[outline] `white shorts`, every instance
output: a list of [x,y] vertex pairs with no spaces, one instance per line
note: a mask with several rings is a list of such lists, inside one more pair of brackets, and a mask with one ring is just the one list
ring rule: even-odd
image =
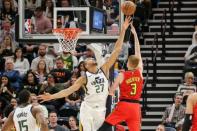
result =
[[82,125],[83,129],[83,131],[97,131],[102,125],[105,119],[106,109],[105,107],[97,107],[99,106],[92,107],[86,104],[86,102],[82,102],[80,110],[80,121]]

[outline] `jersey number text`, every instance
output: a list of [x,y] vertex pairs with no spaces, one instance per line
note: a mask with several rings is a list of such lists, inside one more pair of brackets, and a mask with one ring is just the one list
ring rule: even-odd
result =
[[137,84],[135,83],[133,84],[131,84],[131,90],[130,94],[132,95],[136,95],[137,89]]
[[28,131],[28,125],[26,124],[27,120],[20,120],[22,121],[18,121],[19,127],[20,127],[20,131]]
[[103,92],[104,88],[104,84],[100,84],[95,86],[96,88],[96,93],[100,93]]

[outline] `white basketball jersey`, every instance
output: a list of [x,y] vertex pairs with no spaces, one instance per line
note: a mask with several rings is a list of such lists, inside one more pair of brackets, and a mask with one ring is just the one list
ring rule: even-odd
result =
[[31,110],[32,106],[33,105],[29,105],[25,107],[18,107],[15,109],[13,119],[14,119],[14,123],[16,130],[17,131],[40,131],[40,130],[36,122],[36,120],[32,114]]
[[85,96],[84,100],[88,105],[92,106],[105,107],[106,105],[106,101],[108,94],[109,82],[105,75],[101,69],[99,69],[97,73],[93,74],[95,73],[86,72],[87,81],[86,88],[87,91]]

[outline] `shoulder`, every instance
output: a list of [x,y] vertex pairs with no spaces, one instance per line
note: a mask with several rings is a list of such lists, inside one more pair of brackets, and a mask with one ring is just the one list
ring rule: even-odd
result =
[[42,111],[42,110],[41,106],[37,105],[32,105],[31,110],[32,110],[32,114],[35,114]]

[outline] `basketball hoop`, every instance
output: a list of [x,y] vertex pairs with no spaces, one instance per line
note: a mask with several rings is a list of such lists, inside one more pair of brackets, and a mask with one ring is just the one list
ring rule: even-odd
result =
[[56,28],[58,29],[53,29],[53,33],[57,38],[61,46],[60,45],[61,49],[62,50],[68,52],[74,51],[76,46],[77,41],[79,37],[79,35],[81,31],[81,29],[77,28]]

